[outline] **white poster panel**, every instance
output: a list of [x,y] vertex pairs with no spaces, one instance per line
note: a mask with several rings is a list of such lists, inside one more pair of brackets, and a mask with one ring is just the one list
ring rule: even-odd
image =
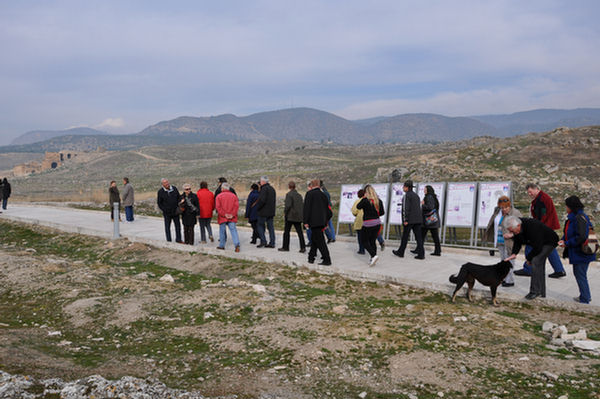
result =
[[390,203],[389,208],[389,221],[390,225],[402,225],[402,201],[404,194],[403,187],[405,183],[393,183],[392,185]]
[[362,184],[352,184],[348,185],[342,185],[338,218],[338,223],[354,223],[355,217],[351,211],[354,203],[358,197],[358,191],[362,188]]
[[466,183],[448,183],[446,207],[446,225],[454,227],[472,227],[475,207],[476,183],[472,182]]
[[[389,184],[387,183],[381,183],[379,184],[371,184],[372,188],[373,187],[377,194],[379,198],[382,202],[384,206],[384,208],[387,214],[388,210],[387,208],[388,206],[388,192]],[[381,223],[384,224],[386,223],[386,216],[384,213],[384,215],[380,217]]]
[[425,186],[430,185],[434,190],[441,208],[437,211],[439,215],[444,215],[445,207],[444,209],[445,189],[445,184],[447,183],[441,182],[426,182],[422,183],[418,183],[418,194],[422,202],[425,196],[424,189],[425,191]]
[[502,196],[506,196],[510,197],[511,186],[510,182],[483,182],[479,184],[478,206],[477,207],[478,211],[477,224],[478,228],[486,228],[497,204],[498,199]]

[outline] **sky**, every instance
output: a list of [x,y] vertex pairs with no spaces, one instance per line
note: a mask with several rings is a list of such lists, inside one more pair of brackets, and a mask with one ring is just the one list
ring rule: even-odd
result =
[[596,0],[441,1],[365,0],[185,1],[132,0],[20,1],[0,0],[0,144],[7,144],[14,138],[30,130],[60,130],[83,125],[113,133],[134,133],[160,121],[183,116],[206,116],[230,113],[240,116],[292,107],[309,107],[327,111],[351,120],[408,113],[436,113],[452,116],[510,113],[541,108],[600,107],[600,2]]

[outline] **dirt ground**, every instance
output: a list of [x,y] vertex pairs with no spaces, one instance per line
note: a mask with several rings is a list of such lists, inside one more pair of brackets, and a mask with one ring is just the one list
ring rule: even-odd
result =
[[[551,337],[540,330],[544,320],[566,325],[570,332],[585,328],[589,337],[600,339],[600,316],[541,306],[509,302],[493,308],[484,300],[470,304],[462,297],[453,305],[446,295],[399,286],[360,282],[283,266],[166,250],[124,240],[112,242],[13,223],[0,222],[0,370],[43,378],[74,379],[96,374],[115,379],[126,375],[158,379],[175,388],[199,390],[208,396],[233,395],[244,398],[272,397],[291,398],[335,397],[341,398],[361,396],[389,398],[468,397],[569,397],[599,398],[600,356],[549,344]],[[160,281],[168,273],[175,282]]]

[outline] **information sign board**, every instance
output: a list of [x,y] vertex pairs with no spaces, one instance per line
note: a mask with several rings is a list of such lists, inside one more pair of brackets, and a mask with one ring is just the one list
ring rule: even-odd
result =
[[355,217],[352,213],[351,210],[354,203],[358,197],[357,192],[362,188],[362,184],[351,184],[347,185],[341,185],[341,192],[339,209],[338,218],[338,223],[354,223]]
[[507,196],[511,198],[511,182],[483,182],[479,184],[479,189],[477,211],[477,228],[486,228],[497,204],[498,199],[502,196]]
[[472,227],[474,221],[475,201],[476,187],[477,183],[471,182],[465,183],[448,183],[446,206],[446,226],[457,227]]

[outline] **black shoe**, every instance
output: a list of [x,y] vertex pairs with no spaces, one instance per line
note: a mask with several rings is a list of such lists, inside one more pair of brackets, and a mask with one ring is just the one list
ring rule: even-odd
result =
[[312,260],[310,259],[309,258],[308,263],[313,264],[314,264],[315,260],[313,258]]
[[337,240],[333,239],[328,239],[327,241],[328,245],[329,243],[333,243]]
[[289,249],[285,248],[279,248],[278,251],[287,252],[289,252]]
[[559,278],[564,277],[566,276],[566,272],[562,271],[564,272],[555,272],[548,275],[549,278]]
[[525,299],[531,300],[536,298],[541,295],[534,293],[528,293],[525,297]]
[[257,247],[257,248],[261,248],[266,247],[266,245],[261,243],[262,244],[258,244]]
[[330,266],[333,264],[329,261],[323,261],[319,263],[318,264],[318,265],[325,266]]
[[256,244],[256,240],[252,240],[251,239],[250,244]]
[[423,256],[415,256],[414,259],[423,260],[426,258]]
[[402,254],[397,250],[392,250],[392,253],[397,256],[401,258],[405,257],[404,256],[404,254]]
[[226,248],[218,246],[217,249],[222,250],[224,250]]
[[441,256],[441,253],[437,253],[435,252],[430,254],[432,256]]
[[513,287],[514,285],[514,283],[512,283],[502,282],[502,287]]
[[275,248],[275,245],[269,244],[265,245],[266,248]]
[[181,240],[176,240],[177,243],[183,244],[184,242]]
[[514,274],[518,276],[531,276],[531,274],[524,269],[522,269],[514,271]]
[[418,252],[416,249],[414,250],[409,251],[414,254],[417,254]]
[[361,255],[365,254],[365,251],[357,251],[357,254],[361,254]]
[[301,248],[299,251],[299,253],[305,253],[306,252],[306,248]]

